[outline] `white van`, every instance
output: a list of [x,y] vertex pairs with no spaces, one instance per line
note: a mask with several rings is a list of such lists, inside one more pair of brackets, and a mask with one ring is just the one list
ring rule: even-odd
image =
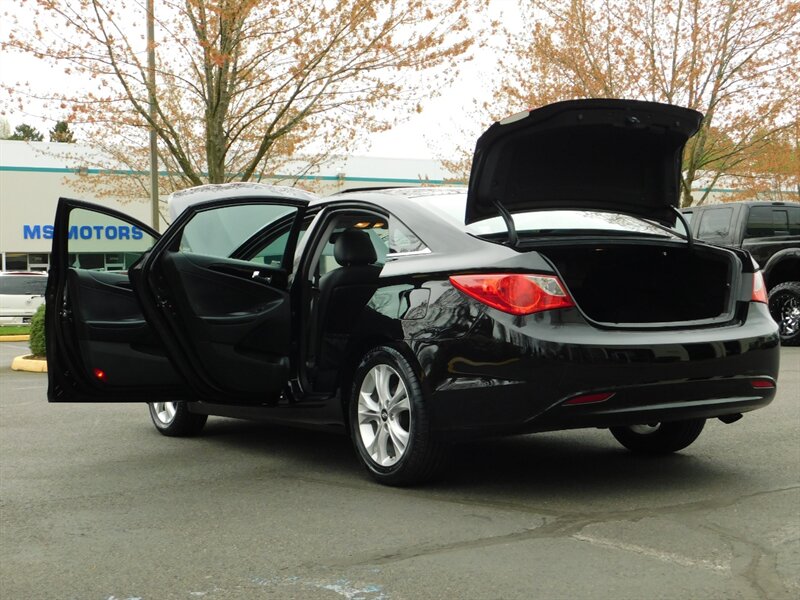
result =
[[44,297],[48,274],[40,272],[5,272],[0,272],[0,325],[19,324],[30,323],[31,318],[39,306],[44,303]]

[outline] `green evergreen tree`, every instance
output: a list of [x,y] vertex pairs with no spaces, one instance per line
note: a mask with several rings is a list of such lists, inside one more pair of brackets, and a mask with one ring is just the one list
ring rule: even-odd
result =
[[45,330],[45,312],[46,308],[43,303],[37,310],[31,319],[30,335],[29,344],[32,355],[40,357],[44,357],[46,353]]
[[43,140],[43,135],[35,128],[27,124],[21,124],[16,127],[14,133],[7,139],[14,140],[18,140],[39,142]]
[[62,120],[57,122],[53,129],[49,130],[50,142],[74,143],[75,141],[73,132],[70,129],[67,121]]

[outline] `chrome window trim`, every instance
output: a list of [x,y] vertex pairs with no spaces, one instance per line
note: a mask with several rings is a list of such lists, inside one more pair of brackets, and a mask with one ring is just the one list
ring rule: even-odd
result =
[[387,253],[387,258],[410,256],[420,255],[431,254],[431,250],[427,247],[421,250],[408,251],[393,253]]

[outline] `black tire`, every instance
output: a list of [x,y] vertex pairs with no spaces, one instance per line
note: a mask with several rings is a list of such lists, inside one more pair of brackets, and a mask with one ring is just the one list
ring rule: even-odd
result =
[[768,296],[770,313],[779,326],[781,345],[792,346],[800,344],[800,282],[791,281],[779,284],[771,289]]
[[[418,377],[406,358],[399,351],[383,345],[368,352],[355,371],[348,406],[349,421],[351,436],[357,455],[369,474],[381,484],[393,486],[408,486],[432,480],[442,473],[447,462],[448,448],[432,430],[429,412]],[[388,372],[387,387],[394,386],[398,391],[400,381],[404,387],[408,402],[400,400],[393,406],[378,399],[377,382],[373,373]],[[377,408],[374,412],[363,403],[368,401],[361,394],[362,388],[367,389],[375,382],[375,392],[365,392],[366,398],[373,399]],[[398,425],[401,432],[407,432],[404,449],[394,443],[397,429],[391,426]],[[393,464],[382,464],[371,455],[368,445],[374,449],[382,447],[384,462]],[[386,443],[381,444],[381,432]],[[359,417],[360,398],[362,411]],[[395,391],[393,398],[400,395]]]
[[[163,435],[171,437],[187,437],[194,436],[200,433],[204,427],[207,420],[207,415],[191,413],[188,409],[186,402],[163,403],[148,403],[149,413],[152,421],[157,430]],[[167,404],[174,406],[174,414],[167,413],[164,409]]]
[[[610,428],[611,433],[624,447],[633,452],[644,454],[665,454],[675,452],[686,448],[696,440],[704,428],[705,419],[660,423],[643,426],[627,426]],[[649,432],[636,431],[649,428]]]

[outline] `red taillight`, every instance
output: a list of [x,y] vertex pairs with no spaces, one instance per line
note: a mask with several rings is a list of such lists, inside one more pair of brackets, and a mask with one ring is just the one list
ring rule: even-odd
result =
[[752,290],[751,301],[757,302],[768,303],[768,299],[765,282],[761,271],[755,271],[753,277],[753,286]]
[[524,315],[547,310],[575,306],[558,277],[545,275],[501,274],[477,274],[475,275],[459,275],[450,277],[451,284],[466,294],[496,309],[515,315]]

